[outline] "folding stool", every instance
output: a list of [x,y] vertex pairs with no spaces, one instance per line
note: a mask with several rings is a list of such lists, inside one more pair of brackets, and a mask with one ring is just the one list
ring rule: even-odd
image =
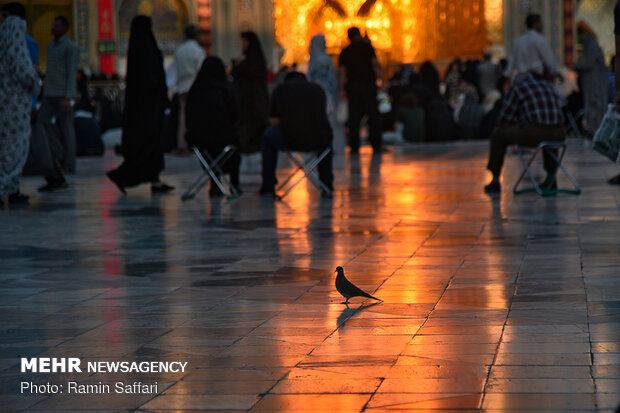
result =
[[[516,151],[520,159],[524,169],[513,188],[513,194],[520,194],[530,192],[536,192],[540,195],[544,196],[551,195],[558,193],[564,193],[581,194],[581,189],[575,178],[569,173],[562,163],[563,158],[567,147],[565,142],[557,142],[543,141],[537,145],[528,161],[525,160],[522,149],[519,145],[515,145]],[[538,153],[546,149],[549,149],[549,155],[553,158],[557,165],[553,178],[557,177],[557,171],[561,169],[571,182],[575,189],[543,189],[536,180],[530,168]],[[519,189],[517,188],[527,173],[534,187]],[[558,155],[552,150],[558,150]]]
[[580,109],[575,115],[568,110],[564,111],[566,118],[568,122],[569,130],[573,133],[576,138],[585,138],[585,136],[583,135],[579,126],[579,122],[584,114],[584,109]]
[[226,177],[221,167],[238,149],[233,145],[228,145],[214,158],[205,150],[201,150],[196,146],[191,146],[202,167],[203,172],[190,186],[180,199],[184,201],[194,198],[197,193],[211,180],[213,181],[227,198],[237,198],[239,194],[237,190]]
[[[296,154],[296,151],[292,151],[282,150],[297,167],[294,172],[283,181],[276,189],[276,198],[280,200],[284,198],[293,188],[305,178],[307,177],[324,196],[331,197],[332,193],[331,189],[323,182],[319,178],[314,171],[322,160],[332,151],[332,147],[328,147],[318,154],[314,153],[305,160],[301,154]],[[303,171],[305,174],[292,183],[283,194],[277,194],[282,190],[287,186],[287,185],[299,171]]]

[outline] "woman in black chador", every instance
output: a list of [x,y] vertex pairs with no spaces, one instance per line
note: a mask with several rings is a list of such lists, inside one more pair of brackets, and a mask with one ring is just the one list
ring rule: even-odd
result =
[[[199,72],[188,94],[186,109],[187,140],[190,145],[194,145],[207,151],[214,159],[228,145],[239,145],[239,138],[236,124],[239,117],[239,109],[232,83],[228,82],[224,65],[221,59],[217,57],[211,56],[205,59]],[[239,190],[239,177],[240,155],[238,151],[222,166],[222,170],[230,175],[232,185]],[[221,191],[213,184],[210,191],[211,195],[221,195]]]
[[253,32],[242,32],[241,36],[242,46],[242,57],[234,65],[232,72],[240,94],[240,130],[241,148],[243,152],[248,153],[257,152],[260,148],[262,135],[268,123],[269,107],[267,87],[266,88],[267,70],[266,61],[257,35]]
[[132,19],[128,51],[125,102],[122,124],[122,153],[124,160],[121,166],[107,173],[107,175],[125,195],[125,188],[150,182],[152,192],[167,192],[174,188],[159,181],[159,173],[164,169],[164,159],[161,138],[162,123],[165,109],[168,104],[167,91],[162,54],[158,47],[152,31],[151,17],[139,15]]

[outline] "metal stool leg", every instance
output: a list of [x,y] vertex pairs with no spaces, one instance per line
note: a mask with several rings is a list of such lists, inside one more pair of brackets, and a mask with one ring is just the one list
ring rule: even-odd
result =
[[277,188],[276,193],[283,189],[300,170],[304,172],[303,176],[294,181],[282,195],[276,195],[276,198],[281,200],[300,182],[305,178],[308,178],[313,185],[328,197],[332,197],[332,192],[314,173],[314,171],[325,157],[333,150],[329,147],[319,154],[311,157],[305,161],[301,156],[296,155],[292,152],[285,152],[297,167],[297,169]]
[[[207,151],[205,155],[209,161],[208,165],[210,168],[209,174],[215,183],[222,192],[225,195],[229,198],[233,198],[239,195],[236,189],[226,177],[221,167],[234,153],[235,147],[231,145],[227,145],[222,151],[214,160]],[[222,182],[223,180],[229,190],[227,191]]]
[[[527,162],[525,159],[523,153],[519,145],[516,146],[517,153],[521,161],[523,168],[523,170],[519,178],[515,184],[513,188],[513,193],[518,194],[535,191],[541,195],[542,195],[542,190],[539,185],[535,178],[531,172],[530,167],[540,150],[538,146]],[[517,189],[526,174],[527,174],[534,187],[532,188],[527,188],[519,190]]]
[[556,163],[558,168],[554,174],[554,178],[557,177],[557,171],[561,169],[569,180],[570,180],[574,187],[574,189],[562,188],[551,190],[543,190],[543,195],[551,195],[557,193],[566,193],[579,194],[581,193],[581,189],[578,183],[574,177],[570,174],[562,162],[566,151],[566,146],[564,143],[563,146],[559,147],[560,152],[559,156],[552,152],[549,153]]
[[[218,156],[214,158],[206,151],[203,153],[196,145],[191,148],[204,169],[204,173],[193,182],[181,198],[183,202],[194,197],[211,179],[228,199],[240,196],[238,192],[225,176],[221,168],[222,165],[234,154],[236,147],[232,145],[227,145]],[[228,186],[229,190],[223,185],[222,181]],[[220,173],[220,177],[216,176]]]
[[[530,159],[526,162],[519,145],[516,146],[518,154],[524,169],[513,188],[513,194],[519,194],[536,191],[539,195],[544,196],[562,193],[581,194],[581,189],[575,178],[571,175],[562,163],[566,152],[567,147],[564,142],[552,142],[542,141],[536,148]],[[562,170],[573,185],[574,189],[563,188],[553,189],[544,189],[539,185],[531,171],[531,166],[538,153],[542,151],[545,152],[556,162],[556,169],[553,173],[552,179],[557,179],[557,170]],[[534,186],[530,188],[518,189],[519,184],[520,184],[526,173]],[[558,150],[559,154],[554,153],[554,149]]]

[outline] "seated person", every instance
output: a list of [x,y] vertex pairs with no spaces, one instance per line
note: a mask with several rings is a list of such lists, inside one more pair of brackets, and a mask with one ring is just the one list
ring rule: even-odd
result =
[[104,145],[102,140],[98,122],[91,112],[82,110],[76,110],[74,117],[74,126],[76,138],[76,156],[102,156],[105,151]]
[[[262,139],[262,184],[260,194],[275,194],[275,186],[277,182],[275,172],[277,164],[278,150],[311,151],[321,151],[331,146],[333,134],[326,112],[326,96],[322,88],[318,85],[307,81],[304,74],[297,72],[291,72],[286,75],[283,83],[274,90],[272,98],[270,121],[271,125],[265,132]],[[328,188],[332,189],[333,182],[332,163],[331,151],[318,165],[319,178]]]
[[[552,85],[538,74],[527,72],[517,76],[509,90],[502,104],[496,127],[491,135],[488,168],[493,175],[492,181],[484,188],[486,193],[498,193],[501,189],[499,179],[507,146],[514,144],[530,146],[535,146],[544,141],[564,141],[566,133],[560,99],[556,94]],[[544,167],[547,173],[547,177],[541,185],[543,189],[556,189],[555,174],[558,166],[546,149],[543,154],[544,158]]]
[[420,106],[418,97],[414,93],[407,92],[400,97],[399,104],[396,114],[396,122],[403,124],[403,137],[405,140],[413,142],[426,140],[426,135],[424,122],[425,114],[424,109]]
[[[188,93],[186,108],[186,138],[189,144],[207,151],[213,159],[228,145],[239,145],[239,137],[236,125],[239,117],[238,105],[232,83],[228,82],[224,64],[220,58],[213,56],[208,56],[203,62],[200,70]],[[239,172],[241,159],[240,154],[237,150],[221,167],[224,173],[230,174],[231,183],[239,192]],[[211,184],[210,195],[222,195],[218,187]]]

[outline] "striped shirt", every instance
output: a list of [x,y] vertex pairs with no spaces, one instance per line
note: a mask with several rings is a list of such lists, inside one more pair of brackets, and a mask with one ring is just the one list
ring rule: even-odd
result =
[[78,50],[76,45],[65,34],[57,40],[52,40],[49,44],[47,50],[47,57],[45,81],[43,96],[48,97],[63,97],[73,99],[76,97],[76,81],[78,62]]
[[504,99],[497,123],[499,125],[504,126],[516,123],[523,124],[532,124],[553,125],[564,124],[564,118],[560,100],[551,84],[543,79],[536,78],[531,74],[527,74],[523,80],[512,85]]

